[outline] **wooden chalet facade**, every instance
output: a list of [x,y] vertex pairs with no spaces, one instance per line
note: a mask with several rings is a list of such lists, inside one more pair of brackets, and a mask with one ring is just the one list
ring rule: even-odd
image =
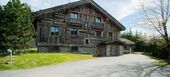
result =
[[87,53],[94,54],[98,56],[103,56],[120,55],[120,49],[118,45],[108,45],[104,44],[105,42],[115,40],[119,40],[120,38],[120,31],[125,30],[125,27],[114,18],[107,12],[103,9],[96,3],[92,0],[81,0],[79,1],[78,1],[50,8],[38,11],[34,13],[33,14],[35,18],[34,24],[37,34],[37,40],[36,42],[38,49],[39,52],[70,52]]

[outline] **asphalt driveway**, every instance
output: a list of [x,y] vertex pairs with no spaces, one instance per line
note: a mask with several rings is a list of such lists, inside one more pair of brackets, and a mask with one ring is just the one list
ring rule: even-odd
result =
[[127,55],[126,55],[115,57],[105,57],[97,58],[89,60],[86,60],[74,62],[68,62],[56,65],[55,65],[48,66],[35,68],[33,69],[22,70],[0,71],[0,77],[170,77],[170,72],[169,68],[163,68],[156,66],[154,66],[150,63],[156,60],[154,60],[149,58],[143,55],[129,54]]

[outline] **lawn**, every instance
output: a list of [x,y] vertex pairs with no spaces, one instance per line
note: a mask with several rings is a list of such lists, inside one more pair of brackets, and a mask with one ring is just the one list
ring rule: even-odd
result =
[[9,58],[9,56],[5,57],[0,57],[0,70],[11,70],[26,69],[37,67],[48,65],[56,64],[70,61],[75,61],[79,60],[90,59],[94,57],[91,55],[74,54],[64,53],[31,53],[33,54],[29,54],[17,55],[13,56],[13,59],[14,63],[12,64],[6,64],[4,63],[8,62]]
[[170,63],[169,65],[168,61],[162,60],[158,60],[152,63],[152,64],[163,67],[170,67]]

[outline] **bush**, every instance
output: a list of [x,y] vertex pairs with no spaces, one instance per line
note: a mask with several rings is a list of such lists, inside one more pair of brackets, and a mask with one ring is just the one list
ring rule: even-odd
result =
[[0,56],[5,56],[9,55],[9,51],[8,53],[7,50],[0,50]]
[[27,50],[26,49],[26,53],[37,53],[37,48],[31,48]]
[[163,59],[168,59],[168,52],[166,52],[165,48],[164,44],[165,45],[163,40],[158,38],[154,38],[150,39],[145,48],[145,51],[143,52],[147,52],[151,54],[151,56],[152,56]]

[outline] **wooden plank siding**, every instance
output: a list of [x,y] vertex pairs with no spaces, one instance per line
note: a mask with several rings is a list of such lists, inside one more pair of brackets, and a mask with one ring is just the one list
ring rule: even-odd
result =
[[[90,43],[93,44],[97,44],[103,41],[107,41],[108,39],[108,32],[112,32],[113,34],[113,40],[119,40],[117,39],[121,36],[118,36],[120,31],[116,26],[113,26],[116,24],[112,24],[108,18],[97,11],[91,6],[85,6],[81,7],[78,7],[70,9],[66,11],[64,12],[66,13],[54,13],[43,15],[40,22],[38,23],[37,28],[38,37],[37,38],[38,45],[42,45],[42,47],[44,42],[44,45],[51,44],[51,45],[66,44],[71,44],[84,45],[84,40],[85,38],[89,38],[91,39]],[[59,26],[59,35],[57,35],[55,36],[50,34],[50,27],[53,26]],[[70,30],[70,28],[77,28],[78,30],[78,35],[71,35]],[[70,18],[70,13],[73,12],[78,14],[78,18],[76,19]],[[95,33],[96,31],[100,31],[102,32],[102,36],[101,38],[97,38]],[[96,23],[95,20],[96,16],[97,17],[101,18],[101,23]]]
[[[98,5],[92,0],[81,0],[76,2],[70,3],[63,5],[50,8],[39,11],[34,14],[35,18],[34,25],[36,29],[37,33],[37,45],[39,50],[42,51],[54,51],[56,50],[57,52],[64,51],[71,51],[72,47],[73,47],[81,51],[87,51],[91,53],[95,53],[99,55],[100,56],[105,56],[108,54],[106,50],[110,51],[110,55],[111,54],[115,51],[119,51],[119,48],[115,48],[111,46],[107,46],[106,42],[114,41],[120,39],[120,31],[125,30],[125,27],[115,19],[108,13]],[[111,49],[106,49],[109,48]]]

